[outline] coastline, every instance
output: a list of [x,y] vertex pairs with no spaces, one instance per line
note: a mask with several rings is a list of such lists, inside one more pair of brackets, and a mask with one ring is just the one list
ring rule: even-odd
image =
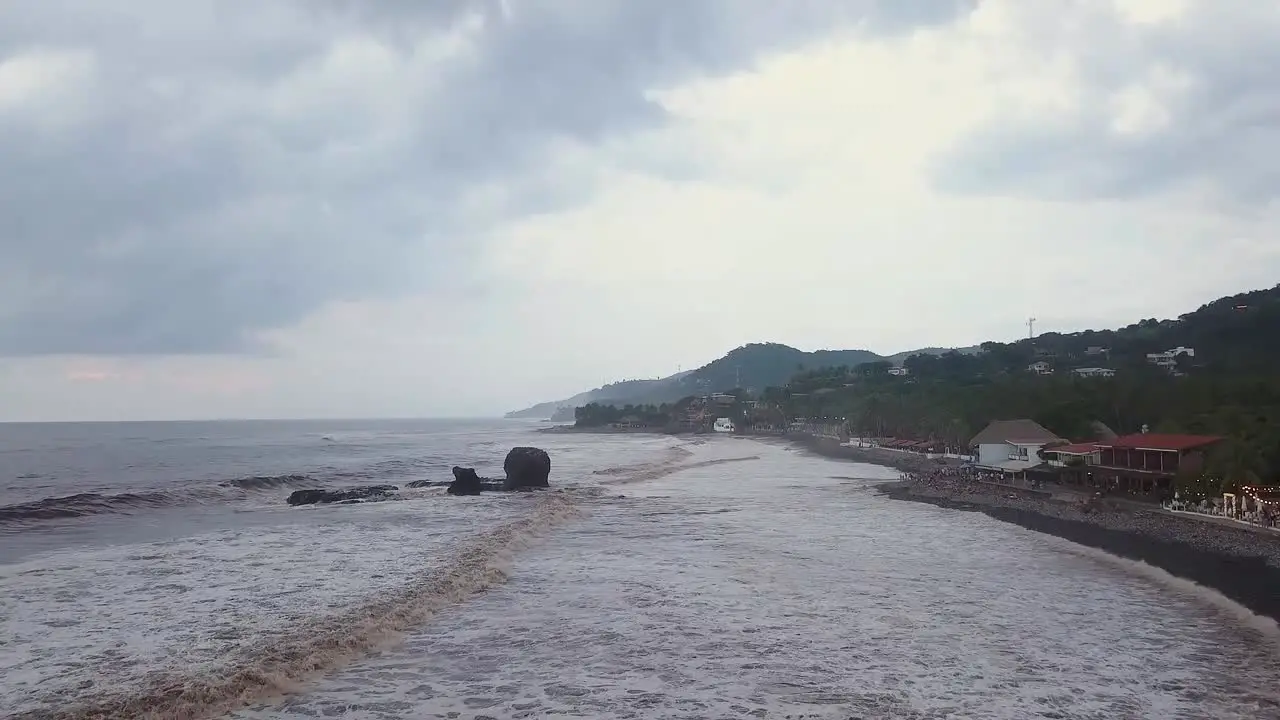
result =
[[948,509],[985,513],[988,517],[1143,563],[1216,591],[1253,612],[1280,623],[1280,536],[1270,537],[1248,529],[1230,527],[1153,510],[1149,511],[1103,508],[1087,512],[1071,503],[1004,496],[997,493],[942,491],[921,488],[910,480],[882,484],[877,487],[886,497],[897,500],[925,503]]
[[889,499],[929,504],[946,509],[983,513],[994,519],[1142,563],[1216,591],[1254,613],[1280,623],[1280,533],[1168,512],[1154,506],[1148,507],[1104,501],[1085,507],[1072,499],[1055,498],[1051,491],[1036,491],[927,475],[926,471],[939,468],[942,464],[917,455],[870,448],[848,448],[829,438],[793,437],[793,441],[815,454],[890,467],[909,473],[923,473],[924,479],[908,479],[880,484],[876,488]]
[[[824,457],[876,465],[924,475],[925,479],[906,479],[875,486],[888,499],[929,504],[942,508],[981,513],[1001,521],[1146,564],[1218,592],[1252,612],[1280,623],[1280,533],[1171,513],[1154,506],[1148,508],[1105,501],[1086,507],[1077,502],[1053,497],[1053,493],[932,477],[926,472],[947,465],[959,466],[959,460],[940,462],[918,455],[873,448],[850,448],[833,439],[808,435],[767,436],[735,435],[760,440],[782,440]],[[649,429],[581,429],[564,426],[542,432],[671,434]]]

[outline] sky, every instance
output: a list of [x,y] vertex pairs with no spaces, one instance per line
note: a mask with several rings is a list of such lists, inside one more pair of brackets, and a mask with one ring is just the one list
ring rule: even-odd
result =
[[1034,316],[1036,332],[1122,326],[1146,317],[1175,317],[1219,296],[1274,285],[1280,275],[1280,84],[1280,3],[1248,0],[694,0],[643,3],[632,0],[182,0],[0,2],[0,421],[489,416],[619,380],[662,376],[705,363],[748,341],[884,352],[1018,338]]

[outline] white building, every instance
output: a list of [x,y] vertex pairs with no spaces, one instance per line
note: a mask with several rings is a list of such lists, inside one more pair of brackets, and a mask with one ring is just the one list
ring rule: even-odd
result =
[[1038,361],[1026,367],[1028,371],[1038,375],[1052,375],[1054,371],[1051,365],[1045,361]]
[[1115,377],[1115,370],[1110,368],[1090,367],[1085,368],[1077,368],[1072,371],[1076,376],[1088,378],[1099,377]]
[[1178,356],[1183,355],[1192,359],[1195,355],[1195,349],[1186,347],[1180,346],[1161,353],[1150,353],[1146,354],[1146,359],[1151,364],[1171,370],[1176,369]]
[[904,367],[892,367],[888,369],[888,374],[894,376],[905,376],[909,375],[909,370]]
[[1064,441],[1045,428],[1029,419],[993,421],[970,441],[970,447],[974,449],[975,465],[981,469],[997,471],[1007,475],[1016,476],[1041,463],[1038,453],[1045,445]]

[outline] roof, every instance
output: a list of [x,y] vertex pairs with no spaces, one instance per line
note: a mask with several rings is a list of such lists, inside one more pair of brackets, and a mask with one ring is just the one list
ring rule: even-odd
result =
[[1090,454],[1098,450],[1098,445],[1095,443],[1078,443],[1074,444],[1054,447],[1043,449],[1047,453],[1056,453],[1072,455],[1083,455]]
[[1099,447],[1114,448],[1155,450],[1170,451],[1183,451],[1206,446],[1225,439],[1217,436],[1176,434],[1139,433],[1119,437],[1108,441],[1100,442]]
[[984,468],[993,469],[1010,472],[1020,472],[1036,466],[1041,463],[1037,460],[1010,460],[990,465],[980,465],[977,467]]
[[1047,429],[1030,419],[1019,419],[1017,420],[1001,420],[993,421],[970,441],[970,445],[1009,443],[1013,441],[1031,444],[1061,440]]

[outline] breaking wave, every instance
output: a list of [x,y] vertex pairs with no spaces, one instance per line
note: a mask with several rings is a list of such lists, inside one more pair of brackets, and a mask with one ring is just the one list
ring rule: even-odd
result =
[[0,527],[48,520],[71,519],[111,513],[119,514],[134,513],[143,510],[230,501],[244,498],[246,492],[313,486],[320,484],[320,480],[304,475],[282,475],[278,476],[253,476],[228,480],[211,487],[191,488],[169,491],[144,491],[113,493],[78,493],[73,495],[49,497],[29,502],[0,506]]
[[163,492],[142,492],[113,494],[81,493],[68,496],[46,498],[36,501],[0,507],[0,525],[22,521],[73,518],[110,512],[126,512],[137,509],[162,507],[174,504],[176,500],[174,494]]
[[710,467],[724,464],[760,460],[760,455],[711,459],[702,461],[682,463],[678,461],[636,466],[623,469],[619,472],[602,473],[616,476],[600,482],[607,485],[620,485],[655,480],[686,470]]
[[229,480],[219,484],[224,487],[232,487],[249,490],[272,489],[283,487],[299,487],[318,484],[319,481],[307,475],[293,474],[289,475],[269,476],[253,476]]
[[267,638],[244,648],[216,667],[155,673],[136,686],[106,688],[61,708],[35,710],[15,715],[15,720],[102,720],[144,719],[189,720],[218,716],[265,698],[294,691],[308,678],[341,665],[397,640],[401,634],[426,622],[439,611],[507,580],[511,556],[551,529],[577,515],[580,508],[573,491],[553,491],[531,496],[532,509],[519,519],[473,537],[453,552],[444,564],[415,577],[400,588],[330,616],[301,620],[282,635]]

